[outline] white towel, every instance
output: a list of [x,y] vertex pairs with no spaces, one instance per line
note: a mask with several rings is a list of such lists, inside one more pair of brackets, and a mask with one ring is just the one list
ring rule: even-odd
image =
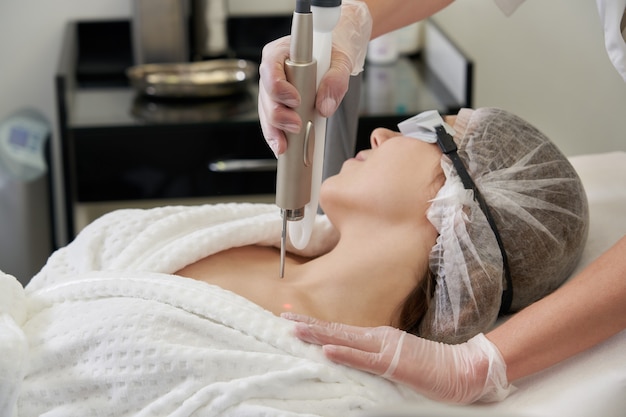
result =
[[[301,342],[292,335],[293,323],[278,317],[232,292],[196,280],[170,275],[187,264],[219,250],[246,244],[278,245],[280,235],[280,216],[274,205],[228,205],[190,207],[169,207],[151,210],[123,210],[105,216],[86,228],[73,243],[55,253],[26,289],[30,314],[22,327],[29,344],[29,364],[18,401],[19,416],[260,416],[347,416],[364,409],[409,399],[422,401],[421,397],[382,378],[330,363],[318,347]],[[325,217],[319,216],[307,254],[321,253],[331,248],[337,240],[336,233]]]
[[15,407],[24,374],[26,370],[28,349],[25,335],[21,327],[26,319],[26,307],[24,291],[20,283],[15,278],[0,271],[0,416],[7,416],[17,415]]

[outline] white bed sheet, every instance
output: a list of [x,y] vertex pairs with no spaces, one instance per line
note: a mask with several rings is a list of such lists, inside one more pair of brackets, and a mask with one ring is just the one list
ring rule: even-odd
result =
[[[421,416],[472,417],[476,416],[523,417],[535,416],[546,417],[566,416],[571,417],[626,417],[626,331],[623,331],[603,343],[583,353],[539,373],[516,382],[517,390],[501,403],[479,404],[462,407],[439,405],[428,406],[406,403],[393,408],[375,410],[365,413],[362,417],[417,417]],[[589,199],[590,209],[590,228],[588,240],[580,262],[573,276],[626,234],[626,152],[614,152],[571,157],[570,161],[579,173]]]

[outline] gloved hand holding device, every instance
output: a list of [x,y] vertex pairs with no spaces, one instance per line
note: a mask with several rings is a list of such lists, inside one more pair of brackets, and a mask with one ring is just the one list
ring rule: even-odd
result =
[[[350,74],[356,75],[362,71],[372,26],[372,18],[365,3],[357,0],[342,0],[341,17],[333,33],[333,47],[330,68],[321,81],[316,99],[316,107],[322,116],[329,117],[334,113],[347,91]],[[281,154],[285,151],[287,144],[284,132],[298,133],[302,125],[300,118],[293,108],[300,104],[300,96],[295,87],[286,81],[284,63],[289,55],[290,35],[267,44],[263,49],[261,65],[259,69],[260,75],[258,106],[261,126],[265,139],[276,155]]]
[[402,383],[432,399],[452,403],[467,404],[479,401],[499,401],[505,398],[511,390],[506,374],[506,365],[497,347],[481,333],[462,344],[453,345],[430,341],[391,327],[366,328],[326,322],[291,313],[283,313],[283,317],[297,322],[295,328],[296,336],[307,342],[322,345],[325,355],[332,361],[375,374],[380,375],[392,381]]

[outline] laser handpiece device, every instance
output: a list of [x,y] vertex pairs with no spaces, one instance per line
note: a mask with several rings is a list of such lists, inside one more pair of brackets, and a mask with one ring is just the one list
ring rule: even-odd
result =
[[295,109],[301,118],[303,126],[298,134],[287,133],[287,151],[278,157],[276,190],[276,204],[281,208],[282,222],[280,265],[280,277],[284,277],[284,268],[288,221],[299,221],[303,219],[305,214],[305,206],[310,202],[315,141],[315,130],[314,126],[317,71],[317,64],[313,56],[313,19],[311,9],[310,0],[297,0],[292,25],[290,52],[290,56],[285,63],[285,69],[287,80],[298,89],[301,96],[301,104]]
[[[288,80],[291,66],[303,66],[303,64],[295,65],[294,58],[304,51],[308,54],[308,40],[309,28],[301,27],[300,22],[307,21],[312,17],[313,25],[312,31],[313,55],[312,61],[316,62],[315,84],[314,89],[308,84],[293,81],[302,96],[302,104],[297,110],[302,118],[303,128],[298,140],[307,140],[307,150],[313,149],[311,183],[307,185],[300,176],[290,176],[281,165],[279,156],[277,179],[277,203],[283,210],[289,201],[295,201],[295,195],[287,197],[288,202],[279,201],[279,181],[293,182],[292,186],[304,187],[297,192],[307,195],[302,199],[307,201],[303,213],[299,205],[290,213],[283,212],[283,229],[281,239],[281,278],[284,274],[284,265],[287,230],[294,248],[304,249],[309,242],[318,209],[319,193],[322,180],[326,133],[326,119],[314,110],[315,95],[321,79],[330,67],[332,43],[332,32],[341,17],[341,0],[313,0],[301,1],[297,0],[292,31],[291,49],[291,57],[286,63]],[[287,159],[297,159],[302,155],[296,151],[289,153],[292,138],[287,134]],[[312,109],[312,117],[302,117],[303,113]],[[293,170],[294,175],[303,175],[302,171]],[[313,101],[305,106],[305,97]],[[313,13],[297,13],[310,9]],[[287,220],[294,221],[287,229]],[[307,165],[306,176],[310,172]],[[308,92],[313,92],[312,97]],[[298,48],[304,48],[301,52]]]

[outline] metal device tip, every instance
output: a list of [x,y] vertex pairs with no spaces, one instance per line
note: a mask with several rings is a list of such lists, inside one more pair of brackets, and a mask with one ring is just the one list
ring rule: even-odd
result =
[[280,270],[279,277],[282,279],[284,276],[285,263],[286,247],[287,222],[287,217],[283,209],[282,211],[281,209],[282,221],[281,247],[280,250]]

